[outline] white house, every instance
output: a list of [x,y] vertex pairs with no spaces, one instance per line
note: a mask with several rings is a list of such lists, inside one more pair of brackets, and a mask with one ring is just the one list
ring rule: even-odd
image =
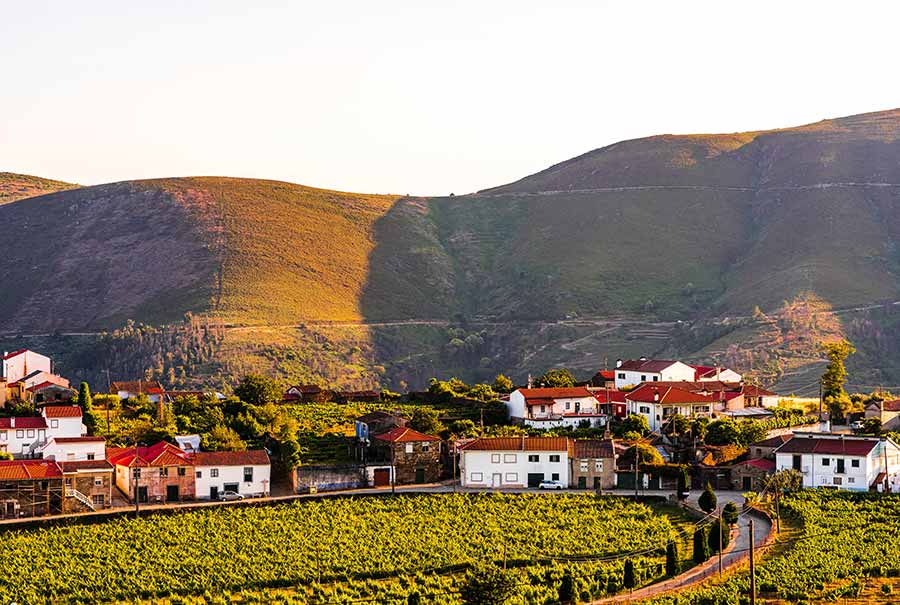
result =
[[36,450],[37,454],[46,459],[51,459],[62,462],[69,461],[80,461],[105,460],[105,438],[97,436],[71,437],[55,437],[51,436],[43,446]]
[[695,368],[679,361],[667,360],[650,360],[642,356],[639,360],[617,360],[615,372],[615,386],[618,390],[624,386],[636,385],[645,382],[668,381],[693,381],[695,377]]
[[218,452],[197,452],[191,456],[194,464],[196,492],[197,499],[217,499],[222,491],[234,491],[246,497],[269,495],[271,483],[271,469],[269,457],[265,450],[250,450],[248,451]]
[[123,400],[135,398],[144,393],[152,403],[159,403],[165,396],[165,391],[161,384],[157,381],[139,381],[125,381],[113,382],[111,385],[111,394],[116,394],[122,402]]
[[510,488],[537,487],[542,480],[560,481],[564,487],[569,485],[569,460],[572,448],[572,442],[566,437],[521,437],[479,438],[459,447],[460,482],[463,487]]
[[177,446],[186,453],[190,454],[202,451],[201,450],[201,437],[197,434],[190,434],[186,435],[176,435],[174,438]]
[[52,362],[50,358],[26,349],[22,349],[12,352],[4,352],[2,359],[2,376],[6,378],[9,383],[16,382],[37,371],[41,371],[47,374],[52,374]]
[[42,408],[41,415],[46,419],[48,430],[48,437],[80,437],[86,433],[86,428],[82,422],[82,411],[80,407],[76,405],[47,405]]
[[803,477],[803,487],[810,488],[822,487],[856,491],[883,490],[885,484],[896,485],[900,476],[900,446],[888,438],[860,437],[829,433],[803,433],[797,432],[791,439],[775,450],[776,471],[791,469],[799,471]]
[[721,402],[716,397],[665,385],[644,384],[633,391],[626,393],[625,398],[628,413],[644,416],[647,420],[651,430],[658,431],[672,415],[678,414],[690,418],[700,416],[710,416]]
[[709,381],[732,382],[738,383],[742,381],[742,375],[728,368],[717,366],[708,366],[690,365],[695,371],[695,376],[692,380],[699,381]]
[[586,421],[592,426],[604,426],[609,418],[599,404],[598,399],[585,387],[573,387],[571,388],[529,388],[517,389],[510,394],[506,405],[512,420],[537,428],[550,428],[564,426],[575,427]]
[[47,423],[45,417],[12,417],[8,418],[0,418],[0,452],[6,452],[12,454],[17,458],[30,457],[35,449],[45,443],[47,439]]

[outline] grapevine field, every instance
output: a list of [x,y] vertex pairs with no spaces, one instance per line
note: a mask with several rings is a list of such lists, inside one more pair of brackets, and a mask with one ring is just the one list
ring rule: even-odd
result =
[[[900,497],[823,491],[803,491],[783,498],[782,509],[789,522],[800,525],[797,535],[788,535],[780,549],[784,554],[763,559],[757,567],[758,605],[769,605],[792,603],[817,604],[900,603]],[[749,578],[745,571],[720,583],[675,595],[641,601],[648,605],[730,605],[748,602]]]
[[577,571],[576,586],[587,597],[621,590],[623,560],[603,560],[624,552],[641,553],[634,556],[640,582],[652,581],[662,574],[663,550],[667,541],[688,534],[685,520],[624,499],[581,495],[491,494],[444,494],[303,501],[266,507],[222,507],[135,519],[120,519],[97,525],[75,525],[4,533],[0,553],[0,569],[15,570],[0,577],[0,602],[36,603],[50,601],[63,603],[165,601],[172,603],[247,602],[342,603],[362,599],[403,603],[411,592],[419,592],[424,603],[457,603],[456,590],[467,564],[505,561],[521,576],[523,588],[519,603],[541,603],[555,594],[565,564]]

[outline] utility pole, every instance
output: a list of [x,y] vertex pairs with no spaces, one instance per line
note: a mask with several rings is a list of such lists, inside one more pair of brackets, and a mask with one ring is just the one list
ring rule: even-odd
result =
[[719,536],[718,561],[718,567],[719,575],[721,576],[723,572],[723,525],[722,512],[722,508],[720,505],[719,510],[718,524]]
[[454,438],[451,443],[451,461],[452,471],[453,481],[452,479],[453,492],[455,493],[457,490],[456,481],[457,483],[456,473],[457,469],[456,450],[456,442]]
[[776,488],[775,495],[776,520],[776,533],[780,535],[780,508],[779,501],[780,489]]
[[755,566],[755,558],[754,553],[755,549],[754,534],[754,523],[752,519],[749,519],[749,528],[750,548],[749,552],[750,572],[750,605],[756,605],[756,589]]
[[[107,439],[111,438],[110,437],[110,433],[111,429],[110,424],[110,400],[111,399],[107,398],[105,403],[106,411],[106,427]],[[111,389],[111,384],[109,376],[109,370],[107,367],[106,371],[107,381],[107,393],[110,393]]]
[[392,495],[395,495],[396,474],[395,459],[395,449],[396,443],[391,443],[390,449],[391,453],[391,491]]

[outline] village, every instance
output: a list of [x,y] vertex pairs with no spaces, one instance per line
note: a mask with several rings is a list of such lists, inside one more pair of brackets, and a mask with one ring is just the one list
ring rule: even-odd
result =
[[[210,452],[203,448],[200,434],[182,434],[152,442],[110,442],[85,415],[98,414],[54,367],[49,357],[24,349],[3,354],[0,386],[0,484],[0,518],[7,519],[97,511],[146,505],[174,505],[197,501],[226,501],[363,489],[395,490],[400,485],[459,490],[593,490],[596,494],[672,492],[710,488],[751,493],[763,491],[776,474],[788,477],[795,487],[900,493],[900,446],[886,434],[900,425],[900,399],[872,399],[859,417],[835,419],[822,410],[811,413],[783,407],[784,397],[747,382],[733,369],[654,359],[617,360],[614,369],[598,371],[589,381],[565,386],[527,385],[496,394],[495,406],[506,413],[485,427],[483,407],[479,426],[469,420],[464,435],[438,429],[434,413],[406,414],[376,391],[331,391],[315,385],[294,385],[280,394],[280,405],[315,406],[325,402],[364,402],[372,410],[355,418],[353,432],[343,437],[348,457],[338,463],[285,463],[277,446],[233,449],[219,443]],[[188,396],[212,406],[226,399],[223,394],[166,390],[158,381],[111,381],[107,397],[123,403],[141,401],[155,408],[160,419]]]

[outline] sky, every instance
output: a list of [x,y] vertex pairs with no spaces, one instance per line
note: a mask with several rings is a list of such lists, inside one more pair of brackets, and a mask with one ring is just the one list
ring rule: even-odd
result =
[[180,2],[27,1],[0,4],[0,169],[86,184],[168,176],[219,175],[274,179],[346,191],[424,195],[458,194],[507,183],[584,152],[626,139],[665,133],[730,132],[789,126],[900,106],[900,78],[896,78],[898,3],[755,2],[571,2],[489,1],[232,2],[227,0]]

